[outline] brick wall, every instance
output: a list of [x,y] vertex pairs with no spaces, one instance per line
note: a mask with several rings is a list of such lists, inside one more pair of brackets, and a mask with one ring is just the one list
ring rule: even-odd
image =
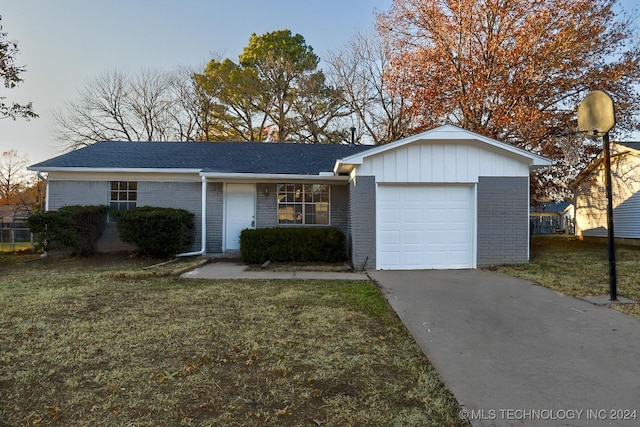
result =
[[350,182],[349,195],[349,231],[348,238],[350,253],[353,264],[356,269],[375,269],[376,265],[376,197],[375,176],[358,176]]
[[348,216],[349,212],[349,188],[347,184],[342,185],[331,185],[330,196],[331,196],[330,211],[330,218],[331,226],[342,230],[347,237],[349,229],[348,228],[349,220]]
[[529,195],[528,191],[529,181],[527,177],[479,177],[477,192],[477,212],[478,232],[477,239],[478,267],[503,264],[516,264],[528,262],[529,228]]
[[138,181],[137,206],[149,206],[170,208],[183,209],[188,211],[194,214],[194,242],[189,251],[196,251],[201,249],[201,182],[156,182]]
[[108,205],[109,199],[110,183],[107,181],[57,181],[51,180],[48,182],[49,190],[48,197],[49,195],[48,206],[50,210],[56,210],[63,206],[84,205]]
[[[256,228],[272,228],[277,226],[277,184],[266,183],[260,184],[260,183],[256,185]],[[268,196],[265,196],[265,189],[268,189],[269,193]]]

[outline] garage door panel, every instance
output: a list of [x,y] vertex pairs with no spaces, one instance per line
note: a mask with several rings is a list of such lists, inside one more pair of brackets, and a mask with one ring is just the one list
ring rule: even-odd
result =
[[418,232],[416,232],[406,231],[402,233],[402,241],[404,245],[408,248],[412,245],[417,245],[421,247],[423,244],[423,239],[422,233]]
[[379,212],[377,224],[378,230],[378,268],[390,269],[472,268],[473,262],[473,187],[469,185],[424,186],[388,185],[381,185],[378,189],[377,203]]
[[445,244],[447,241],[447,237],[448,233],[446,229],[445,231],[446,224],[438,224],[432,223],[428,225],[435,226],[443,228],[432,230],[425,230],[423,234],[425,239],[425,243],[429,243],[431,244],[436,243],[440,243]]
[[417,265],[422,263],[423,261],[423,254],[422,250],[418,251],[406,251],[403,256],[404,256],[404,262],[410,265]]
[[[396,250],[401,246],[399,246],[402,240],[400,236],[401,236],[401,231],[384,231],[380,233],[380,240],[382,245],[388,246],[387,251],[392,250]],[[391,245],[398,245],[398,248],[393,249]]]
[[446,214],[447,216],[447,221],[450,223],[455,223],[466,224],[468,228],[469,213],[468,209],[457,208],[453,208],[448,210]]
[[418,209],[412,208],[414,209],[405,209],[401,214],[402,221],[404,224],[408,224],[412,223],[417,224],[421,224],[423,220],[423,209]]
[[[468,268],[468,257],[466,253],[467,252],[462,252],[458,253],[452,253],[448,256],[447,260],[448,268]],[[442,268],[447,268],[446,266]]]
[[398,218],[396,209],[386,208],[387,209],[384,208],[379,211],[379,217],[383,224],[390,224],[396,222],[400,222],[400,218]]
[[461,244],[466,250],[468,246],[468,232],[464,231],[453,231],[447,234],[449,240],[448,244],[450,248],[458,250]]
[[381,251],[380,256],[387,260],[388,263],[393,265],[397,265],[401,262],[400,258],[399,251],[388,251],[386,252],[382,252]]

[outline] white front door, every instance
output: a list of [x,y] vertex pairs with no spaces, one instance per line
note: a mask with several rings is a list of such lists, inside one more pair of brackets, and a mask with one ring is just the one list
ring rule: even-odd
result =
[[226,184],[225,224],[225,251],[240,249],[240,232],[245,229],[250,228],[255,228],[255,184]]

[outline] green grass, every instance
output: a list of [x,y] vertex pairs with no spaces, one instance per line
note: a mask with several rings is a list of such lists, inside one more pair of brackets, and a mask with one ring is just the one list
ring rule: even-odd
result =
[[0,346],[0,425],[119,426],[267,426],[271,425],[330,426],[368,425],[403,426],[452,426],[465,425],[458,417],[459,406],[373,283],[360,281],[278,281],[252,280],[232,281],[182,280],[165,273],[144,269],[152,260],[101,258],[89,259],[49,259],[25,262],[16,256],[0,255]]
[[[586,241],[560,236],[542,236],[532,238],[531,262],[525,265],[496,267],[495,270],[517,277],[532,281],[565,294],[576,296],[588,296],[609,295],[609,269],[607,243],[600,241]],[[617,271],[617,294],[640,302],[640,247],[616,245]],[[616,309],[640,318],[640,305],[615,305]]]

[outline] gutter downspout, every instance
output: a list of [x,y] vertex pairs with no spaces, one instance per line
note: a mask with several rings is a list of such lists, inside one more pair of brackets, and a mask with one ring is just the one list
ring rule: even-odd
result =
[[45,182],[45,211],[49,211],[49,185],[48,178],[42,175],[41,171],[37,169],[36,173],[38,178]]
[[207,224],[206,219],[206,207],[207,195],[206,197],[207,189],[207,178],[204,176],[201,177],[202,185],[201,190],[202,194],[201,199],[201,250],[199,251],[177,254],[176,257],[185,257],[203,255],[206,253],[206,238],[207,234],[206,225]]
[[[37,177],[41,180],[45,182],[45,212],[50,210],[49,209],[49,187],[48,174],[47,177],[43,176],[41,171],[37,169],[36,173]],[[44,258],[48,256],[48,253],[45,246],[43,253],[40,256],[40,258]],[[32,239],[30,240],[33,240],[33,234],[31,234]],[[46,235],[46,230],[45,232],[45,237]]]

